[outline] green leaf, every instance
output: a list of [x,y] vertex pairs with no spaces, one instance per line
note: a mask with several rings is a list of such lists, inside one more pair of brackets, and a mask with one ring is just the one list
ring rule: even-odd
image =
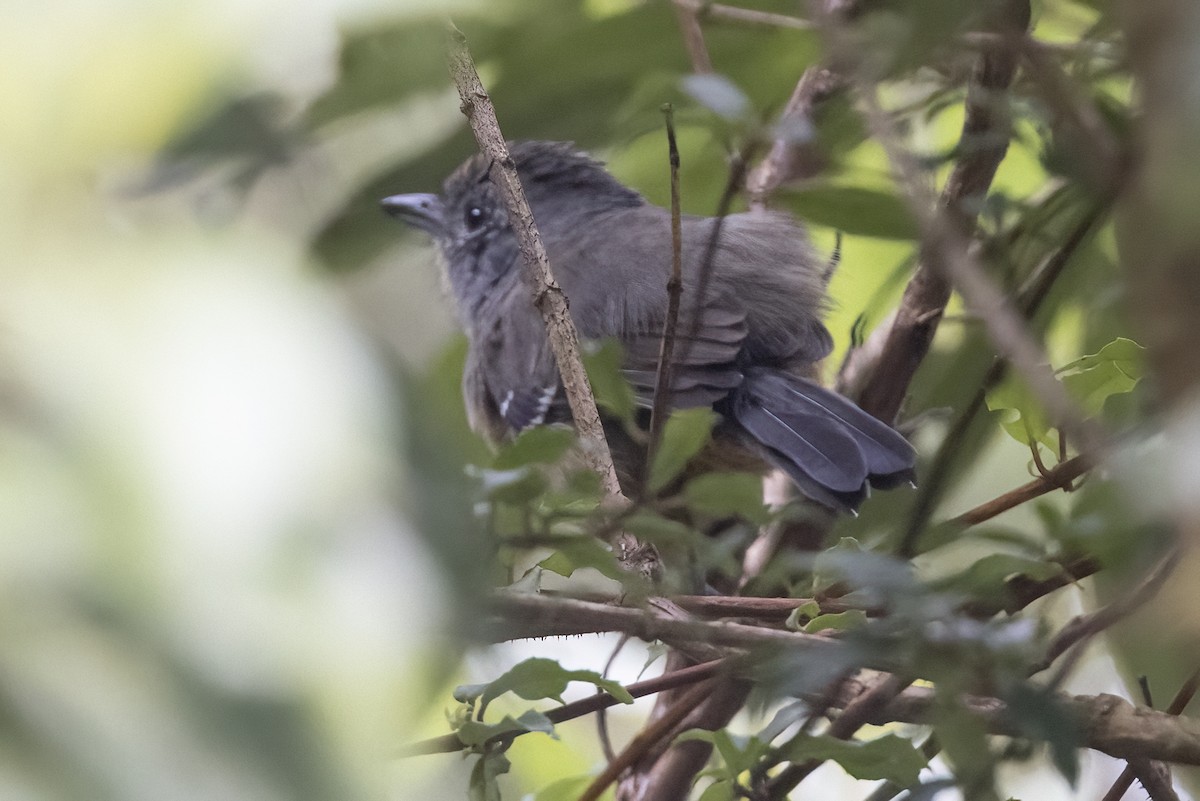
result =
[[917,235],[916,224],[906,205],[896,194],[862,187],[825,185],[784,192],[782,197],[794,213],[810,223],[831,227],[848,234],[886,239],[905,240],[915,239]]
[[[1143,348],[1131,339],[1117,338],[1105,345],[1100,351],[1071,362],[1056,371],[1067,390],[1089,416],[1099,415],[1110,397],[1131,392],[1144,374]],[[1010,436],[1027,445],[1040,443],[1057,452],[1058,444],[1057,432],[1053,432],[1039,401],[1019,377],[1011,374],[987,395],[987,403],[989,410],[1002,412],[1001,425]]]
[[1044,561],[1008,554],[991,554],[980,559],[965,570],[940,582],[942,588],[954,588],[976,597],[990,597],[1002,590],[1005,582],[1013,576],[1024,575],[1035,581],[1047,580],[1061,574],[1062,567],[1052,562]]
[[620,343],[612,338],[600,341],[589,341],[584,343],[581,355],[598,406],[606,410],[616,417],[627,423],[633,423],[636,409],[636,399],[633,391],[622,372],[624,353]]
[[488,724],[475,720],[468,720],[459,727],[456,733],[464,745],[471,747],[480,746],[492,739],[504,735],[516,733],[543,733],[555,736],[553,724],[546,715],[535,710],[528,710],[517,718],[507,715],[498,723]]
[[655,544],[661,546],[668,546],[689,542],[693,536],[693,530],[679,521],[669,519],[649,511],[643,511],[635,514],[626,519],[622,525],[625,530],[650,544]]
[[715,781],[706,788],[697,801],[733,801],[734,796],[731,782],[723,780]]
[[591,776],[586,775],[565,778],[553,782],[538,792],[535,797],[535,801],[575,801],[593,780]]
[[785,623],[787,628],[793,630],[799,630],[809,621],[820,616],[821,612],[820,604],[815,600],[809,600],[799,606],[791,612]]
[[577,569],[592,568],[609,578],[619,580],[625,577],[611,550],[593,536],[583,535],[568,540],[555,546],[555,552],[538,563],[540,567],[569,578]]
[[1066,387],[1079,402],[1087,414],[1094,415],[1100,414],[1109,396],[1131,392],[1144,374],[1143,354],[1145,349],[1130,339],[1117,338],[1103,347],[1098,353],[1086,356],[1066,365],[1058,371]]
[[1053,692],[1021,682],[1013,686],[1005,695],[1012,718],[1023,731],[1032,738],[1046,742],[1050,746],[1051,757],[1056,767],[1073,787],[1077,783],[1079,769],[1078,753],[1083,744],[1081,733],[1078,723],[1070,711],[1061,703]]
[[796,761],[812,759],[835,761],[850,775],[859,780],[888,780],[904,788],[918,782],[919,773],[927,765],[927,760],[909,740],[891,734],[869,741],[847,741],[825,736],[800,735],[790,743],[789,758]]
[[717,416],[710,408],[693,408],[673,412],[664,427],[662,437],[652,463],[648,485],[650,492],[659,492],[683,471],[690,459],[698,453],[709,441]]
[[511,442],[502,447],[491,465],[494,470],[508,470],[533,464],[554,464],[568,451],[575,439],[574,430],[564,426],[552,425],[550,426],[534,426],[523,431]]
[[485,468],[467,468],[469,472],[481,481],[483,491],[488,499],[495,502],[517,505],[528,503],[545,491],[548,485],[544,476],[539,472],[527,466],[506,470],[496,470]]
[[762,501],[762,478],[754,474],[741,472],[705,473],[689,481],[682,492],[691,511],[714,517],[725,517],[736,516],[757,524],[765,523],[771,515]]
[[501,801],[501,797],[497,778],[509,771],[511,764],[502,751],[491,751],[480,756],[473,767],[469,782],[469,801]]
[[863,610],[854,609],[843,612],[820,615],[812,619],[803,629],[807,633],[815,633],[826,630],[848,630],[860,627],[867,623],[867,616]]
[[519,663],[503,675],[487,685],[487,689],[480,696],[481,703],[485,705],[506,692],[511,692],[527,700],[549,698],[562,703],[561,695],[571,681],[580,681],[593,684],[599,689],[607,692],[622,703],[632,703],[632,697],[619,683],[603,678],[599,673],[585,670],[567,670],[554,660],[543,658],[532,658]]

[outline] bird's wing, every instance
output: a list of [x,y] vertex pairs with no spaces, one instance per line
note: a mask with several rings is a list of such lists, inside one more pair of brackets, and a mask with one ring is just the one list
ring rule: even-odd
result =
[[506,309],[507,313],[487,315],[473,333],[464,380],[464,393],[472,412],[471,426],[494,440],[502,439],[506,434],[544,423],[569,420],[569,413],[561,391],[561,384],[541,319],[531,303],[514,303]]
[[[729,296],[708,294],[698,309],[693,293],[685,293],[680,303],[679,315],[675,327],[675,342],[671,362],[671,408],[684,408],[710,405],[730,394],[743,380],[738,358],[748,331],[745,312]],[[640,329],[628,330],[621,339],[625,350],[625,372],[641,404],[648,406],[653,403],[665,318],[665,313],[663,319],[650,322]]]

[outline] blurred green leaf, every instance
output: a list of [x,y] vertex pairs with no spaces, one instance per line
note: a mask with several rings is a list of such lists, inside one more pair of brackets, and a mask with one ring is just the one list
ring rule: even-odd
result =
[[551,425],[547,426],[534,426],[523,431],[511,442],[502,447],[492,463],[492,469],[499,471],[504,471],[533,464],[552,464],[558,461],[574,443],[575,437],[573,430],[567,426]]
[[757,524],[765,523],[770,518],[770,512],[763,503],[762,478],[754,473],[705,473],[689,481],[685,487],[683,493],[689,508],[694,512],[716,517],[736,516]]
[[621,369],[624,357],[623,350],[619,342],[614,339],[607,339],[600,342],[587,342],[582,349],[582,359],[598,406],[628,424],[633,424],[636,403],[634,392],[625,378]]
[[993,597],[1004,588],[1005,581],[1014,576],[1023,575],[1034,581],[1049,579],[1062,574],[1062,567],[1054,562],[1033,559],[1007,554],[990,554],[978,560],[965,570],[940,582],[938,586],[947,589],[955,589],[966,593],[974,597]]
[[839,613],[824,614],[815,617],[802,628],[807,633],[815,633],[827,630],[845,631],[863,627],[867,622],[867,617],[865,611],[854,609]]
[[653,493],[660,491],[681,474],[690,460],[708,443],[717,418],[715,412],[707,408],[694,408],[674,411],[665,424],[662,436],[652,462],[647,488]]
[[545,491],[548,485],[546,477],[539,471],[527,465],[522,467],[504,470],[496,470],[484,468],[471,468],[469,472],[480,480],[484,494],[492,501],[517,506],[530,503]]
[[1023,682],[1014,685],[1004,695],[1014,720],[1021,730],[1034,739],[1047,743],[1055,766],[1073,788],[1076,784],[1079,773],[1079,750],[1083,745],[1082,730],[1069,709],[1063,705],[1053,691]]
[[498,782],[498,777],[509,772],[511,764],[502,751],[494,750],[479,756],[472,769],[469,784],[469,801],[502,801]]
[[920,771],[926,766],[927,760],[909,740],[890,734],[868,741],[847,741],[824,736],[799,735],[788,745],[788,757],[794,761],[813,759],[822,761],[831,760],[837,763],[850,775],[861,780],[888,780],[904,788],[917,783]]
[[847,234],[888,239],[909,240],[917,237],[916,223],[903,200],[894,194],[878,190],[849,186],[822,185],[809,188],[789,190],[781,193],[780,197],[795,214],[811,223],[831,227]]
[[577,570],[584,568],[592,568],[609,578],[620,580],[626,577],[611,550],[594,537],[585,534],[555,545],[555,552],[538,563],[543,568],[565,577],[570,577]]

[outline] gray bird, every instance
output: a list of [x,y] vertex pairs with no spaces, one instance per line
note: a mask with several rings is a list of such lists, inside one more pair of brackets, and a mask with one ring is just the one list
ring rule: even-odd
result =
[[[702,296],[697,303],[701,266],[716,220],[686,215],[682,221],[683,288],[670,395],[672,409],[711,405],[722,417],[713,439],[728,446],[726,462],[744,469],[746,453],[783,469],[805,495],[830,508],[854,511],[873,487],[887,488],[912,479],[916,454],[910,444],[890,427],[812,380],[817,362],[829,354],[833,340],[820,319],[826,304],[826,265],[816,258],[802,228],[785,214],[753,212],[725,217]],[[596,160],[565,143],[521,142],[510,149],[556,277],[568,297],[571,314],[582,338],[616,337],[625,349],[624,371],[644,409],[651,407],[668,296],[666,289],[672,258],[670,214],[612,178]],[[463,390],[472,427],[496,442],[539,423],[571,420],[544,327],[521,277],[520,254],[498,191],[489,178],[492,162],[476,154],[447,178],[441,194],[400,194],[382,200],[384,210],[432,235],[469,344]],[[627,441],[612,446],[622,480],[637,476],[642,461]],[[618,426],[607,425],[611,440],[622,436]]]

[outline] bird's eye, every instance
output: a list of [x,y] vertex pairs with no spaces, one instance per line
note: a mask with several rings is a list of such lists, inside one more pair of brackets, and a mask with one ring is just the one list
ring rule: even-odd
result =
[[470,206],[466,209],[465,216],[465,222],[468,229],[473,230],[479,227],[482,223],[484,216],[482,209],[477,206]]

